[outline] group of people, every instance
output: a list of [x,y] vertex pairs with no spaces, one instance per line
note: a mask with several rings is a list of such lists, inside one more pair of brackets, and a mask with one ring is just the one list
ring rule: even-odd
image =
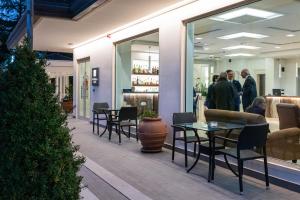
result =
[[[220,75],[214,75],[212,78],[213,83],[208,87],[208,92],[207,97],[205,102],[205,106],[210,109],[219,109],[236,111],[240,111],[240,105],[242,102],[243,110],[246,112],[256,113],[265,116],[265,99],[262,97],[257,97],[256,83],[254,79],[250,74],[249,69],[244,69],[241,71],[241,75],[245,80],[243,86],[241,86],[240,82],[234,79],[234,71],[230,69],[225,72],[221,72]],[[240,96],[242,96],[242,101],[241,103]]]

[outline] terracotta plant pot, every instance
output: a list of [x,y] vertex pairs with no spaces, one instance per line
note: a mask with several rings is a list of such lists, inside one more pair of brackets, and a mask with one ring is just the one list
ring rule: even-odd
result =
[[165,122],[163,122],[161,118],[149,118],[145,117],[139,125],[139,138],[143,147],[142,146],[141,152],[153,153],[162,151],[162,149],[167,133],[167,126]]
[[63,110],[67,113],[71,113],[73,109],[73,100],[67,100],[62,102],[62,106]]

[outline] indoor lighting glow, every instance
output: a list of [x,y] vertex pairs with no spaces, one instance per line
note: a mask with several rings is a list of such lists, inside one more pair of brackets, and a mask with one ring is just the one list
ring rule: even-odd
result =
[[236,38],[245,37],[259,39],[263,38],[268,37],[267,35],[257,34],[255,33],[241,32],[239,33],[238,33],[227,35],[220,37],[217,38],[222,39],[232,39]]
[[209,50],[209,48],[207,47],[205,47],[204,50]]
[[275,47],[276,49],[280,49],[282,47],[276,46]]
[[257,17],[265,19],[271,19],[283,16],[283,14],[276,13],[263,10],[256,9],[252,8],[243,8],[241,9],[226,13],[227,14],[222,14],[215,17],[210,18],[210,19],[218,21],[225,21],[236,18],[244,16],[250,16]]
[[244,49],[248,49],[253,50],[261,48],[261,47],[252,46],[244,45],[236,45],[238,46],[232,46],[223,48],[221,48],[225,50],[229,50]]
[[199,37],[194,38],[197,40],[202,40],[204,38]]
[[287,34],[286,37],[294,37],[296,35],[292,34]]
[[255,56],[253,54],[243,53],[235,53],[237,54],[232,54],[224,55],[228,57],[232,57],[243,56],[248,57]]

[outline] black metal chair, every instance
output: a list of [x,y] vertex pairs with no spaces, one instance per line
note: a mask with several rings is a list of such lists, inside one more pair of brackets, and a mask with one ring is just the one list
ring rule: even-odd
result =
[[[93,134],[94,132],[95,123],[97,126],[97,133],[99,136],[99,121],[104,120],[106,121],[107,119],[106,115],[105,117],[105,112],[102,110],[105,109],[109,108],[109,107],[108,103],[104,102],[100,103],[94,103],[93,106],[93,111],[92,109],[93,115]],[[104,134],[107,129],[107,125],[106,125],[104,130],[101,134],[100,136],[102,136]],[[97,121],[97,124],[94,122]],[[100,116],[103,115],[103,117]]]
[[[198,141],[193,130],[187,130],[181,127],[176,126],[176,124],[188,123],[192,123],[197,122],[197,120],[195,116],[192,112],[183,112],[181,113],[173,113],[173,135],[172,154],[172,161],[174,161],[175,153],[175,141],[178,140],[182,141],[184,142],[185,160],[185,167],[189,166],[188,165],[187,152],[187,144],[190,143],[194,143],[194,158],[196,154],[196,145]],[[176,132],[183,132],[183,136],[177,136]],[[192,136],[188,136],[187,132],[192,132]]]
[[243,194],[243,185],[242,181],[243,171],[243,162],[249,160],[263,158],[264,160],[265,179],[267,189],[269,186],[269,182],[267,162],[266,148],[266,144],[267,136],[269,129],[269,124],[265,123],[264,124],[246,125],[241,132],[237,140],[231,139],[225,137],[219,136],[213,136],[213,147],[214,149],[216,139],[220,139],[228,142],[236,144],[236,148],[230,148],[217,150],[217,151],[213,153],[212,174],[211,178],[214,179],[214,175],[215,161],[214,157],[216,152],[219,154],[223,154],[227,163],[227,156],[237,159],[238,169],[238,174],[228,165],[229,169],[236,175],[239,177],[239,183],[240,193]]
[[[137,107],[121,107],[115,119],[112,119],[111,124],[111,126],[115,126],[116,128],[116,133],[120,134],[119,135],[119,143],[121,143],[121,131],[126,135],[123,129],[123,127],[128,127],[128,133],[127,137],[130,138],[131,132],[131,128],[133,125],[136,129],[136,139],[138,142],[137,123]],[[111,137],[111,135],[109,135],[109,140]]]

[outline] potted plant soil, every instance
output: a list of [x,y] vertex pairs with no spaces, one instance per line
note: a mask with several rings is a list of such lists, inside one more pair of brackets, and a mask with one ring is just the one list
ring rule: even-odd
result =
[[62,105],[63,110],[67,113],[71,113],[73,109],[73,87],[71,84],[70,86],[65,88],[66,92],[66,96],[63,98]]
[[144,111],[141,117],[142,121],[139,125],[139,138],[143,147],[141,149],[142,152],[148,153],[152,153],[161,152],[162,150],[167,133],[167,126],[165,122],[159,117],[157,115],[155,112],[147,110],[148,111]]

